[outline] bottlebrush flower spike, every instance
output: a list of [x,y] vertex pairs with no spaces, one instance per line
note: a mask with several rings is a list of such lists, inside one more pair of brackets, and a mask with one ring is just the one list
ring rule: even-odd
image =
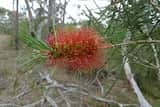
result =
[[49,47],[51,47],[52,50],[48,52],[48,58],[47,62],[49,62],[49,64],[58,66],[59,67],[75,71],[84,70],[92,70],[101,67],[105,62],[105,57],[104,48],[102,47],[106,47],[106,45],[103,40],[93,29],[85,28],[79,28],[81,29],[68,30],[64,29],[62,30],[58,30],[56,33],[56,35],[49,35],[49,36],[46,41]]

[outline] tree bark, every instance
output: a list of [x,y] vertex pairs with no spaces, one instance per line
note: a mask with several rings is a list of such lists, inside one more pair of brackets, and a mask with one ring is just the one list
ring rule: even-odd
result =
[[55,21],[56,17],[56,1],[54,0],[49,0],[48,14],[48,31],[51,32],[52,32],[55,27],[56,23]]
[[38,26],[37,33],[37,39],[39,39],[39,41],[42,37],[42,30],[45,24],[47,24],[47,21],[49,20],[45,19],[43,21],[42,20]]

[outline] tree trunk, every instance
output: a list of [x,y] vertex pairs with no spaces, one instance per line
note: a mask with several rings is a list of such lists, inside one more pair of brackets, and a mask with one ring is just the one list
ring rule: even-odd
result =
[[55,23],[56,15],[56,1],[54,0],[49,0],[48,14],[48,30],[49,32],[53,32],[54,27],[55,29],[56,21]]
[[18,48],[19,42],[18,34],[19,30],[19,8],[18,10],[19,6],[19,0],[17,0],[16,3],[16,15],[15,28],[15,46],[16,50],[20,49]]
[[66,11],[67,1],[65,0],[63,8],[63,12],[62,21],[62,26],[64,26],[65,21]]
[[28,13],[29,19],[28,17],[29,21],[28,19],[29,25],[29,30],[32,37],[35,37],[36,35],[34,29],[33,23],[33,19],[32,12],[31,12],[28,0],[25,0],[26,8],[27,6]]
[[37,39],[39,39],[39,41],[42,37],[42,30],[45,24],[47,24],[48,20],[46,19],[45,19],[39,23],[37,31]]

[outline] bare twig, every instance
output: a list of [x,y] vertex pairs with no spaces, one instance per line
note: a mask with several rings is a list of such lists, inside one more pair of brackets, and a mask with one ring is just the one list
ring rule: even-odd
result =
[[14,104],[11,103],[3,104],[0,103],[0,107],[21,107],[21,106]]
[[31,104],[24,105],[23,107],[34,107],[44,101],[44,98],[41,99]]
[[133,60],[134,61],[139,64],[144,66],[148,68],[154,69],[157,68],[155,64],[152,63],[145,59],[143,59],[131,54],[128,54],[128,56],[130,56]]
[[[156,67],[158,71],[158,78],[160,81],[160,64],[158,56],[158,53],[156,49],[156,47],[152,42],[151,46],[154,53],[155,63],[156,61]],[[153,38],[149,37],[149,40],[152,41],[152,39]]]
[[11,100],[18,99],[23,96],[30,93],[32,90],[26,90],[28,91],[24,91],[12,98],[14,99]]
[[160,40],[138,40],[136,41],[130,41],[123,43],[118,44],[114,44],[110,46],[106,46],[106,48],[118,47],[123,46],[131,45],[140,44],[151,44],[152,43],[157,44],[155,43],[160,44]]
[[71,107],[71,105],[68,99],[67,98],[59,88],[58,91],[59,93],[66,103],[66,107]]
[[104,88],[101,82],[98,77],[96,78],[98,85],[99,83],[99,85],[101,92],[101,96],[104,96]]
[[49,96],[45,96],[46,100],[52,105],[50,106],[57,107],[58,107],[57,103],[50,97]]
[[99,10],[100,11],[102,11],[100,7],[95,0],[93,0],[94,3]]

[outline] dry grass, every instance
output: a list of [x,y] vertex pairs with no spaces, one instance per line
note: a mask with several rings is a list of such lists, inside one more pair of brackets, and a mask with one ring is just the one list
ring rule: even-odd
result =
[[8,49],[9,46],[10,48],[11,42],[11,36],[7,35],[0,35],[0,50],[1,48],[0,52],[1,51]]

